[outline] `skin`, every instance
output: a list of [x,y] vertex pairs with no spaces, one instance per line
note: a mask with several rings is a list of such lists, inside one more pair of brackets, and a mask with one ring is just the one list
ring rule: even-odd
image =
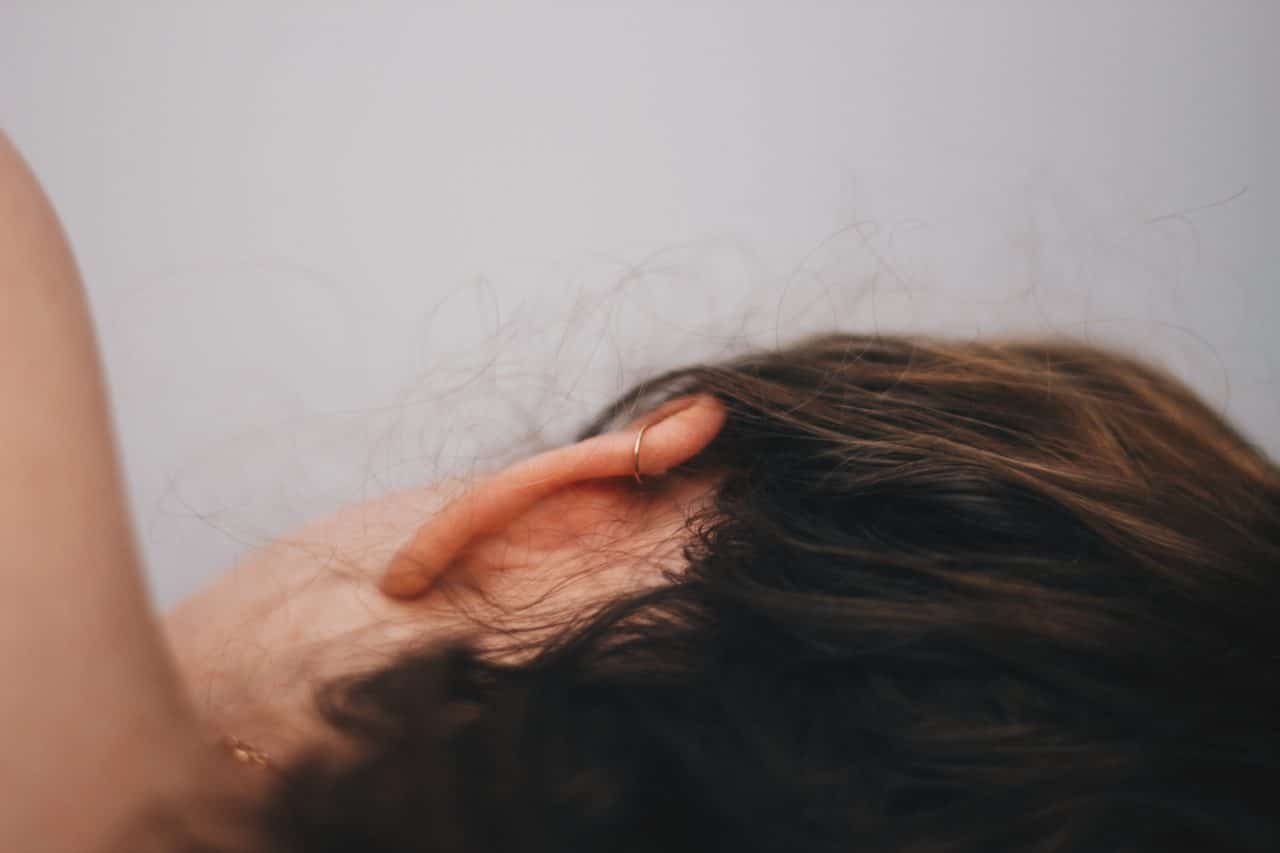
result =
[[[265,770],[235,763],[219,739],[229,733],[285,762],[296,750],[327,738],[311,708],[313,690],[328,679],[383,665],[407,648],[460,635],[476,637],[494,654],[514,653],[495,639],[511,629],[536,640],[541,629],[627,590],[662,582],[664,572],[678,567],[685,520],[704,505],[712,482],[666,472],[694,456],[716,436],[725,414],[710,397],[676,400],[620,430],[537,456],[486,477],[423,487],[350,508],[253,552],[218,581],[162,617],[150,607],[127,508],[99,359],[79,275],[52,207],[7,137],[0,136],[0,538],[0,738],[0,791],[0,850],[101,851],[154,805],[233,791],[253,792],[270,782]],[[645,487],[632,482],[636,430],[646,425],[641,466]]]
[[450,482],[397,494],[349,508],[259,550],[205,590],[175,608],[165,618],[165,631],[200,715],[212,731],[229,732],[280,760],[325,736],[312,710],[314,688],[333,678],[383,666],[408,649],[452,638],[468,638],[492,647],[496,632],[516,630],[523,641],[622,592],[661,582],[663,572],[678,568],[686,518],[702,506],[708,485],[693,479],[670,483],[660,495],[642,494],[625,482],[587,481],[544,497],[499,528],[468,542],[429,588],[409,599],[387,596],[378,585],[402,545],[429,525],[452,527],[447,511],[452,501],[475,493],[483,484]]
[[[6,801],[0,812],[0,850],[86,851],[142,801],[165,789],[188,789],[200,762],[188,745],[195,742],[197,720],[147,602],[127,513],[94,340],[75,265],[50,204],[6,137],[0,136],[0,393],[0,543],[0,678],[0,730],[5,738],[0,783]],[[101,794],[104,773],[112,779],[112,794]]]

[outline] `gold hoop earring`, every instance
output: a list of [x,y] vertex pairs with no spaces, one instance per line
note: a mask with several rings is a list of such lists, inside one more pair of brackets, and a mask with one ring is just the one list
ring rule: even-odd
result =
[[644,480],[640,471],[640,452],[642,439],[645,431],[648,427],[648,423],[639,429],[635,441],[633,451],[633,474],[637,484],[644,485]]

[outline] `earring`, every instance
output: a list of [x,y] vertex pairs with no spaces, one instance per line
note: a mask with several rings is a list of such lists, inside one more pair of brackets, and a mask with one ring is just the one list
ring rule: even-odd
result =
[[640,471],[640,452],[642,439],[645,431],[648,427],[648,423],[639,429],[635,441],[633,451],[633,474],[637,484],[644,485],[644,480]]

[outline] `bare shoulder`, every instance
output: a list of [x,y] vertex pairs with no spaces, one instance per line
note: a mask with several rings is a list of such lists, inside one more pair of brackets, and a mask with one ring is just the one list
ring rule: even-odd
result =
[[49,199],[9,139],[0,132],[0,682],[7,686],[0,693],[0,788],[7,800],[0,812],[0,850],[85,850],[156,794],[188,777],[190,745],[198,736],[140,575],[93,329],[75,261]]

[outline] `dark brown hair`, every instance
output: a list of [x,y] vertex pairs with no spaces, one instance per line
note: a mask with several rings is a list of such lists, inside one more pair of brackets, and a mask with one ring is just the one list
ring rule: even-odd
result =
[[1136,360],[1069,341],[985,343],[832,335],[721,364],[677,370],[646,382],[608,408],[586,433],[607,429],[618,417],[682,392],[714,393],[729,410],[727,426],[697,464],[721,474],[712,510],[690,521],[686,566],[661,587],[620,598],[517,663],[498,663],[464,646],[424,650],[383,671],[322,693],[327,720],[358,744],[357,758],[339,760],[319,751],[286,770],[279,790],[253,817],[272,851],[835,851],[1127,851],[1280,849],[1280,611],[1280,477],[1275,466],[1177,380]]

